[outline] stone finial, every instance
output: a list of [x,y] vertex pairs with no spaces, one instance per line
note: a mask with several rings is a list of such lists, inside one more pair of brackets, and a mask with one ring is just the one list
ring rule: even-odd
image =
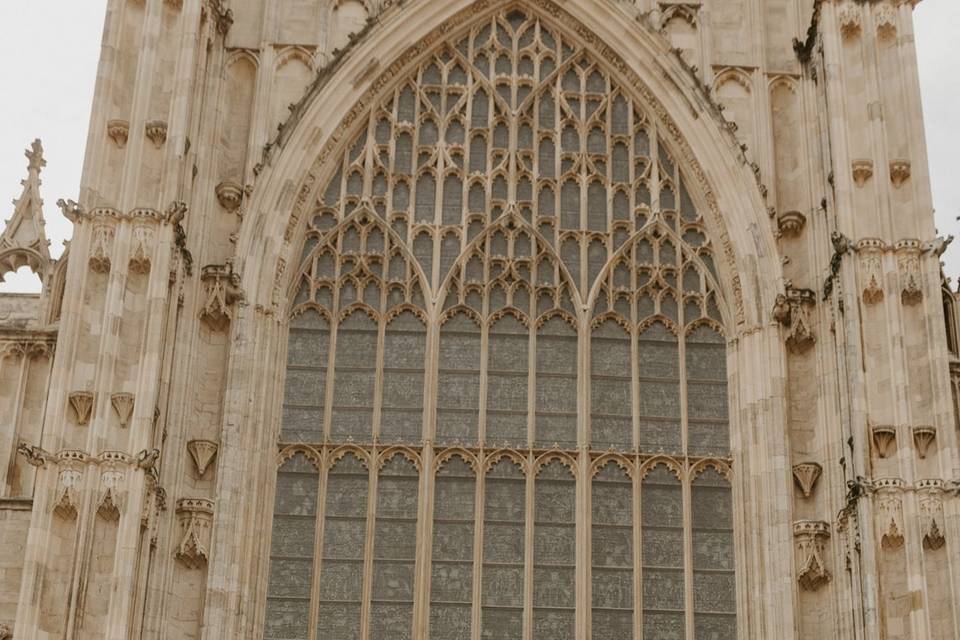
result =
[[809,498],[812,494],[813,489],[822,472],[822,466],[815,462],[807,462],[797,464],[793,466],[793,473],[795,481],[800,488],[805,498]]
[[70,405],[74,410],[78,425],[85,426],[89,423],[91,417],[94,400],[94,393],[85,391],[78,391],[69,394],[68,398]]
[[184,498],[177,501],[176,506],[176,513],[180,529],[180,540],[175,549],[174,556],[186,566],[193,569],[201,568],[207,563],[209,554],[210,531],[212,523],[213,509],[213,502],[207,499],[197,498]]
[[875,450],[880,458],[886,458],[895,451],[896,435],[896,427],[887,425],[872,426],[871,432]]
[[782,236],[793,237],[799,236],[806,222],[806,216],[802,213],[798,211],[788,211],[777,215],[778,228]]
[[830,528],[828,522],[811,520],[800,520],[794,522],[793,527],[795,539],[797,545],[799,564],[798,579],[801,589],[809,591],[815,591],[830,581],[832,577],[825,564],[824,557],[825,545],[830,536]]
[[49,243],[44,232],[45,222],[42,209],[43,201],[40,195],[40,171],[46,164],[43,155],[43,148],[40,140],[36,138],[25,152],[25,156],[28,160],[28,177],[20,183],[23,187],[20,197],[14,200],[14,212],[0,235],[0,282],[6,274],[27,266],[35,273],[43,275],[53,263],[49,253]]
[[145,132],[147,136],[154,144],[158,148],[162,147],[167,138],[167,131],[168,127],[166,121],[154,120],[146,123],[145,128]]
[[873,161],[868,159],[858,159],[853,161],[852,166],[852,174],[857,187],[862,188],[869,179],[873,176],[874,168]]
[[127,142],[129,135],[129,124],[128,120],[114,119],[106,122],[106,132],[108,137],[116,144],[118,148],[124,148]]
[[909,160],[903,159],[896,159],[891,161],[889,169],[891,181],[894,187],[899,189],[905,181],[911,177],[911,164]]
[[207,440],[198,439],[188,441],[187,446],[189,452],[194,462],[198,474],[201,478],[216,454],[218,449],[218,443]]
[[919,458],[925,459],[929,449],[936,437],[936,429],[932,426],[914,426],[912,430],[913,439]]

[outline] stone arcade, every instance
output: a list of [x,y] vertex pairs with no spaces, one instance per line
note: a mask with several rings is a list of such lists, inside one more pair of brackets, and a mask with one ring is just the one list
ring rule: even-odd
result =
[[909,0],[510,0],[110,0],[79,198],[59,202],[75,233],[62,257],[50,259],[41,210],[42,146],[28,149],[28,176],[0,240],[0,276],[26,265],[41,277],[42,293],[0,295],[0,639],[527,640],[955,639],[960,636],[960,509],[958,301],[941,276],[939,257],[948,241],[934,232]]

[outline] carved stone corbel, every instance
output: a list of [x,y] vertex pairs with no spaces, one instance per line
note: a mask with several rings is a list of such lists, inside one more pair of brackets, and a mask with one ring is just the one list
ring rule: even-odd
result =
[[792,210],[779,214],[777,217],[778,229],[781,235],[787,237],[795,237],[800,234],[806,222],[806,216],[798,211]]
[[794,521],[793,528],[797,548],[798,560],[798,581],[802,590],[815,591],[831,580],[831,573],[827,570],[824,559],[826,542],[830,536],[830,528],[828,522],[811,520]]
[[793,473],[795,481],[800,488],[805,498],[809,498],[812,494],[814,487],[822,472],[822,466],[815,462],[806,462],[793,465]]
[[116,144],[118,148],[124,148],[127,142],[129,134],[129,122],[125,120],[115,119],[107,122],[106,127],[106,131],[109,138]]
[[909,160],[901,159],[895,159],[890,162],[890,167],[889,167],[891,182],[894,187],[899,189],[905,181],[911,177],[911,164]]
[[801,354],[807,351],[816,342],[812,329],[809,309],[815,304],[815,295],[812,290],[794,288],[788,284],[784,293],[777,296],[772,317],[787,329],[785,343],[790,353]]
[[78,425],[83,426],[88,425],[91,418],[94,401],[94,393],[85,391],[78,391],[69,394],[68,398],[70,405],[73,409],[76,416]]
[[936,437],[936,428],[932,426],[914,426],[912,430],[913,439],[919,458],[925,459],[931,444],[933,443]]
[[201,275],[204,303],[200,312],[200,317],[212,330],[219,331],[225,330],[233,316],[232,306],[243,299],[243,294],[240,288],[240,276],[232,271],[232,266],[228,265],[209,265],[203,268]]
[[916,240],[901,240],[894,245],[898,255],[897,262],[901,288],[901,300],[902,304],[910,306],[917,304],[922,301],[923,297],[920,269],[920,243]]
[[201,568],[208,562],[210,530],[212,524],[213,504],[211,500],[199,498],[184,498],[177,501],[176,512],[180,528],[180,540],[175,550],[174,557],[182,562],[189,568]]
[[904,543],[904,532],[901,494],[905,483],[900,478],[884,478],[875,480],[873,484],[877,495],[877,515],[881,532],[881,545],[882,549],[895,550],[901,548]]
[[121,428],[126,428],[129,424],[133,412],[135,401],[135,395],[128,393],[115,393],[111,395],[111,404],[119,419]]
[[199,439],[188,441],[187,446],[189,452],[195,464],[198,476],[202,477],[216,454],[218,449],[218,444],[212,441]]
[[230,212],[234,212],[238,210],[245,194],[243,187],[235,182],[225,181],[220,183],[216,186],[215,191],[218,201],[224,209]]
[[872,438],[877,455],[881,458],[886,458],[896,451],[896,427],[888,425],[878,425],[871,428],[871,432]]
[[852,162],[852,174],[857,187],[861,189],[873,175],[874,169],[873,161],[868,159],[857,159]]
[[154,144],[157,148],[161,148],[166,141],[168,126],[166,122],[161,120],[155,120],[146,122],[145,129],[146,135]]
[[883,301],[884,295],[882,258],[887,244],[876,238],[866,238],[857,242],[856,247],[859,258],[860,274],[860,280],[862,287],[862,299],[865,304],[870,305]]

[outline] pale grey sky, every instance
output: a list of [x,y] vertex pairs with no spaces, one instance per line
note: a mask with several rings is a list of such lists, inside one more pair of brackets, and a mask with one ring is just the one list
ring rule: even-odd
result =
[[[47,230],[53,256],[60,256],[63,242],[71,236],[72,226],[58,212],[54,202],[60,197],[77,197],[96,72],[105,3],[101,0],[0,0],[0,86],[5,88],[0,116],[0,218],[7,219],[13,211],[10,199],[20,196],[20,181],[26,176],[26,162],[22,152],[36,136],[43,140],[47,165],[42,174]],[[960,234],[960,161],[957,155],[960,145],[960,47],[955,35],[960,24],[960,2],[956,0],[924,0],[915,10],[918,57],[935,207],[940,234]],[[36,281],[23,269],[0,284],[0,292],[32,290]],[[960,277],[960,238],[945,253],[948,276]]]

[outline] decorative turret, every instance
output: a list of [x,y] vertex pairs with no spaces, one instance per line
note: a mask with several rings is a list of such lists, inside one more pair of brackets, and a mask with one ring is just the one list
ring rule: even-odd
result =
[[23,189],[21,196],[13,202],[15,208],[0,237],[0,282],[5,275],[24,266],[29,266],[31,270],[43,279],[50,269],[52,262],[48,247],[50,243],[47,239],[44,230],[45,223],[42,211],[43,200],[40,196],[40,171],[46,164],[40,139],[35,139],[25,154],[28,160],[28,177],[22,181]]

